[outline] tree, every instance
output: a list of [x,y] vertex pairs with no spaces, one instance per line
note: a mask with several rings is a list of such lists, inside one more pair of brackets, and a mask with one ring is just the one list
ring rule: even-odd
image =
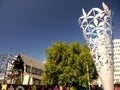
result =
[[88,62],[89,70],[90,81],[97,78],[96,76],[97,76],[95,68],[91,58],[89,50],[86,45],[84,45],[81,47],[78,42],[72,42],[69,46],[67,43],[63,42],[54,42],[51,47],[47,48],[45,52],[46,52],[47,59],[45,65],[45,69],[42,75],[42,79],[45,85],[49,86],[58,85],[79,85],[83,87],[87,87],[88,86],[87,75],[86,62]]

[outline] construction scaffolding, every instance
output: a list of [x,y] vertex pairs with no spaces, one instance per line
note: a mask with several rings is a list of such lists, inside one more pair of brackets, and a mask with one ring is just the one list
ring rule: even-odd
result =
[[16,58],[16,57],[10,54],[3,54],[5,55],[0,55],[0,83],[6,83],[11,82],[12,75],[13,67],[14,67],[13,63],[15,62]]

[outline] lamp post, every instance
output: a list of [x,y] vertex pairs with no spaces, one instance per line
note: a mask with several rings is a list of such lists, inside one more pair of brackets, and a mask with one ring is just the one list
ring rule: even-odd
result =
[[88,87],[89,85],[88,89],[90,90],[90,85],[89,74],[88,62],[86,62],[87,73],[88,81]]

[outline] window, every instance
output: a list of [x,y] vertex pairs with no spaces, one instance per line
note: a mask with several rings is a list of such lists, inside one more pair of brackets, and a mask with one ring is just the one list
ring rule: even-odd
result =
[[[26,72],[29,73],[36,74],[37,75],[41,75],[42,71],[42,70],[32,67],[31,67],[27,65],[26,66]],[[32,73],[31,71],[32,69]]]
[[33,78],[33,81],[35,85],[40,85],[40,80],[38,79]]
[[37,75],[41,75],[42,71],[39,69],[37,69]]
[[36,74],[37,69],[36,68],[32,68],[32,73],[35,74]]

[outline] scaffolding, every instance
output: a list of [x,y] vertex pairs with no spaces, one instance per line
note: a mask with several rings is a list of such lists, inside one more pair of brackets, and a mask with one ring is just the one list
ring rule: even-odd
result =
[[11,82],[12,71],[14,66],[13,63],[15,62],[16,58],[16,57],[10,54],[3,54],[5,55],[0,55],[0,83],[8,83],[8,81]]

